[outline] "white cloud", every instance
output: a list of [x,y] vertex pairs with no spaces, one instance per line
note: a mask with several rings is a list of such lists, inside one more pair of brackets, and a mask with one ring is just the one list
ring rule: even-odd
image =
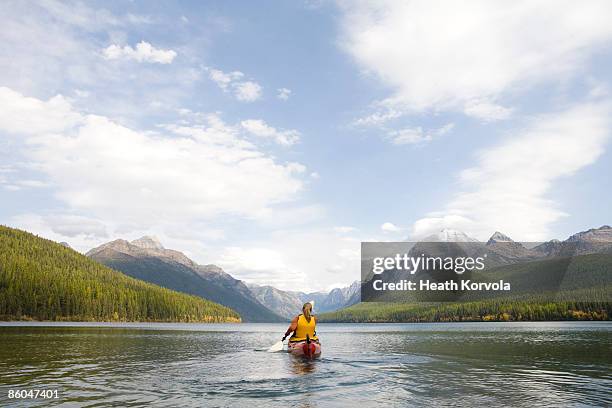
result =
[[[497,101],[517,89],[528,89],[533,84],[556,81],[580,72],[588,58],[598,50],[608,46],[612,36],[612,26],[609,21],[612,10],[612,3],[605,0],[584,2],[562,1],[504,1],[478,0],[469,2],[413,1],[353,2],[343,3],[343,34],[341,44],[367,72],[371,73],[394,90],[387,103],[397,109],[411,112],[429,110],[454,110],[501,120],[509,114],[506,108],[496,107]],[[377,121],[376,116],[363,121]]]
[[[52,0],[48,0],[37,3],[37,5],[46,11],[54,19],[70,25],[76,26],[87,31],[99,29],[101,27],[110,26],[108,27],[118,26],[125,22],[130,20],[129,16],[123,17],[119,17],[114,15],[107,10],[103,9],[93,9],[82,3],[69,3],[61,1]],[[137,19],[140,16],[132,16]]]
[[16,180],[15,183],[16,186],[26,188],[44,188],[49,186],[49,184],[43,181],[39,180],[27,179],[23,179],[25,180]]
[[236,71],[225,73],[223,71],[215,69],[209,69],[209,78],[217,84],[224,91],[228,89],[233,82],[241,80],[245,76],[241,71]]
[[426,132],[420,127],[399,129],[390,131],[388,134],[393,144],[399,145],[414,144],[421,144],[430,141],[451,131],[454,127],[454,123],[449,123],[440,128],[431,130]]
[[401,228],[389,222],[385,222],[380,227],[382,231],[387,233],[392,232],[397,232],[401,231]]
[[232,275],[250,282],[261,284],[272,284],[276,287],[287,290],[299,290],[306,291],[317,290],[341,282],[348,284],[360,278],[360,241],[330,234],[329,230],[287,231],[282,230],[275,233],[268,239],[259,239],[251,245],[226,248],[213,262],[221,266]]
[[278,88],[277,91],[277,98],[281,100],[288,100],[292,92],[290,89],[286,88]]
[[10,219],[10,225],[16,228],[22,229],[39,235],[57,242],[67,241],[73,248],[84,252],[93,247],[98,245],[101,241],[109,239],[109,235],[106,227],[104,223],[98,219],[72,214],[48,214],[44,215],[28,213],[15,216]]
[[263,88],[256,82],[251,80],[243,80],[245,76],[241,71],[224,72],[220,70],[212,68],[207,68],[209,74],[209,78],[214,82],[225,92],[229,92],[233,93],[237,100],[245,102],[254,102],[262,97]]
[[474,220],[468,218],[460,215],[434,213],[430,213],[428,217],[417,220],[413,227],[411,235],[413,239],[420,239],[445,229],[464,231],[471,231],[474,226]]
[[124,16],[125,20],[131,24],[138,25],[149,24],[153,24],[155,21],[155,19],[149,16],[143,15],[138,15],[130,13]]
[[241,121],[241,126],[250,133],[259,137],[273,139],[276,143],[287,146],[292,145],[298,142],[300,138],[300,133],[296,130],[279,130],[268,125],[265,121],[252,119],[248,120]]
[[550,226],[566,214],[547,196],[554,183],[562,178],[567,177],[596,161],[603,152],[611,131],[610,105],[583,104],[561,112],[537,116],[530,120],[523,130],[519,130],[497,146],[482,150],[477,156],[475,166],[462,171],[460,175],[460,192],[454,195],[444,210],[417,221],[413,229],[413,235],[417,238],[444,228],[458,229],[480,239],[485,239],[495,230],[502,231],[515,239],[536,241],[550,238]]
[[425,134],[420,126],[415,128],[407,128],[399,130],[391,131],[389,135],[391,136],[392,143],[397,145],[412,144],[418,144],[432,140],[431,134]]
[[282,253],[273,249],[253,247],[246,248],[236,247],[227,247],[217,262],[225,268],[229,270],[241,271],[243,277],[248,276],[252,276],[255,281],[264,278],[264,282],[274,281],[276,277],[275,273],[283,271],[287,272],[293,268],[285,260]]
[[[168,110],[193,102],[194,83],[204,74],[195,65],[195,50],[205,53],[211,43],[205,41],[208,33],[196,34],[175,50],[186,58],[175,58],[172,64],[164,65],[144,63],[109,61],[104,60],[103,49],[111,44],[136,46],[137,41],[127,43],[127,33],[134,28],[134,17],[110,13],[94,3],[49,1],[35,3],[15,2],[0,2],[1,23],[3,28],[0,32],[0,71],[2,75],[1,85],[45,100],[58,93],[76,99],[83,111],[95,112],[128,123],[148,123],[151,114],[156,115],[162,113],[150,103],[155,100],[164,102]],[[79,95],[75,90],[85,90],[91,96]],[[165,23],[156,16],[156,26]],[[156,47],[162,46],[153,42]]]
[[46,101],[26,97],[7,88],[0,88],[0,131],[9,132],[23,142],[19,151],[33,167],[43,174],[55,191],[55,196],[70,207],[101,219],[111,219],[120,224],[136,226],[210,219],[223,215],[230,215],[255,219],[268,217],[274,206],[295,200],[304,183],[296,176],[306,170],[300,163],[278,163],[275,159],[240,137],[234,127],[226,125],[215,115],[208,116],[206,126],[167,126],[164,133],[141,132],[118,124],[105,117],[79,113],[65,100],[59,96]]
[[447,123],[447,124],[435,130],[436,137],[437,136],[441,136],[446,134],[450,132],[454,129],[455,126],[454,123]]
[[36,135],[43,132],[48,133],[60,133],[72,128],[81,122],[82,116],[73,110],[69,102],[63,96],[58,95],[45,102],[34,98],[25,97],[5,87],[0,87],[0,128],[6,132],[23,134],[28,135]]
[[396,109],[386,109],[383,111],[375,112],[366,116],[359,118],[353,122],[354,125],[359,126],[376,126],[381,125],[391,120],[401,117],[404,113]]
[[75,2],[69,2],[54,0],[44,0],[36,3],[36,7],[43,9],[56,21],[75,26],[87,31],[94,31],[106,27],[113,28],[128,25],[128,24],[135,25],[149,24],[153,23],[153,19],[148,16],[129,13],[122,15],[115,15],[103,8],[94,9],[89,7],[87,3]]
[[172,63],[177,54],[174,50],[157,49],[147,42],[141,41],[133,48],[127,44],[123,47],[113,44],[103,50],[103,54],[106,59],[112,60],[121,59],[134,60],[138,62],[144,62],[166,64]]
[[465,114],[476,118],[486,122],[508,119],[513,114],[513,109],[507,108],[502,106],[485,100],[481,101],[474,100],[466,103],[464,110]]
[[77,89],[73,91],[78,98],[86,98],[90,96],[90,94],[89,92],[84,90]]
[[100,238],[108,238],[108,233],[105,226],[101,221],[83,216],[60,214],[58,215],[50,215],[45,217],[37,216],[31,216],[37,218],[49,225],[52,231],[62,236],[72,237],[76,237],[80,235],[89,236]]
[[251,81],[246,81],[244,82],[240,82],[235,84],[235,95],[237,100],[247,102],[252,102],[257,100],[261,98],[262,94],[262,87],[258,83]]

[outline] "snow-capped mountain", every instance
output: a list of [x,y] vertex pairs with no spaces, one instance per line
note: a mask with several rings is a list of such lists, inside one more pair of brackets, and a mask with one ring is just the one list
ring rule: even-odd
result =
[[425,242],[479,242],[478,240],[469,236],[464,232],[452,229],[443,229],[438,232],[434,234],[428,236],[418,241]]
[[504,234],[498,231],[496,231],[489,239],[486,244],[491,244],[501,242],[514,242],[511,238]]

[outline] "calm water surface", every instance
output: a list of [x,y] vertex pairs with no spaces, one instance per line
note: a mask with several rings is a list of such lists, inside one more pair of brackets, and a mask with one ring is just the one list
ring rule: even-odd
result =
[[[260,351],[280,339],[287,326],[277,324],[201,325],[169,324],[50,324],[42,325],[0,324],[0,406],[195,406],[315,407],[476,406],[612,406],[612,323],[557,323],[373,324],[369,325],[321,324],[318,329],[323,345],[323,358],[309,363],[285,354]],[[54,400],[8,400],[8,389],[58,389],[59,398]]]

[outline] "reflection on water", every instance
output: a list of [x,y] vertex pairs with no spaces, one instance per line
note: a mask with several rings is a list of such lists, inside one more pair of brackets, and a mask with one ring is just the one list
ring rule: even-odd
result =
[[[104,327],[9,327],[0,325],[0,406],[254,406],[341,407],[349,405],[368,406],[586,406],[604,406],[612,404],[612,323],[523,323],[383,325],[320,325],[324,353],[318,360],[305,360],[282,353],[258,351],[271,345],[285,329],[284,325],[253,324],[231,325],[108,325]],[[59,389],[60,399],[48,401],[7,400],[8,389]]]
[[293,375],[303,375],[311,373],[315,370],[317,362],[314,360],[305,359],[300,357],[293,356],[289,356],[288,360],[289,370]]

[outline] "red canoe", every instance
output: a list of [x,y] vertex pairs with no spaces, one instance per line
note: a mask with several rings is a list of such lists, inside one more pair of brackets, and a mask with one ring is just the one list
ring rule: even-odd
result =
[[309,358],[315,358],[320,356],[321,352],[321,347],[320,343],[312,341],[308,343],[305,340],[300,342],[290,342],[288,345],[288,352],[296,356],[301,356]]

